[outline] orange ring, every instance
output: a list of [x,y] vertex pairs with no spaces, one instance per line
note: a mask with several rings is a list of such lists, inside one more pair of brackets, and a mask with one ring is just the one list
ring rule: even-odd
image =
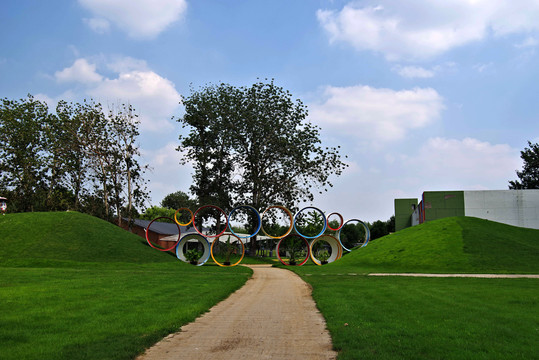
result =
[[[263,233],[267,236],[274,239],[279,239],[283,238],[288,235],[289,235],[292,230],[294,221],[292,213],[285,207],[284,206],[276,205],[272,205],[274,206],[270,206],[262,213],[261,218],[261,228]],[[280,209],[284,211],[288,214],[290,221],[290,226],[286,233],[284,235],[278,236],[273,236],[268,234],[264,229],[262,222],[263,217],[266,212],[272,208],[276,208]]]
[[[213,240],[210,249],[210,254],[214,262],[218,265],[222,267],[232,267],[238,265],[242,260],[245,254],[245,247],[243,243],[239,237],[234,234],[227,234],[229,233],[220,235]],[[220,237],[225,235],[230,235],[235,237],[239,241],[242,246],[242,255],[240,259],[235,263],[230,265],[225,265],[218,262],[215,258],[213,254],[213,248],[215,243]]]
[[[174,215],[174,219],[177,224],[181,226],[187,226],[193,222],[194,216],[193,212],[188,208],[185,207],[177,209]],[[181,211],[182,210],[187,210],[191,214],[191,218],[189,222],[184,224],[178,221],[176,216],[179,211]]]

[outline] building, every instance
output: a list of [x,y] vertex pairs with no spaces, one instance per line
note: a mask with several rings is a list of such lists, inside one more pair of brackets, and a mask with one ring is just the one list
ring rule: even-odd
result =
[[403,199],[395,199],[395,231],[436,219],[454,216],[467,216],[485,219],[520,227],[539,229],[539,190],[528,189],[530,190],[496,190],[474,191],[427,191],[422,194],[421,200],[411,198]]

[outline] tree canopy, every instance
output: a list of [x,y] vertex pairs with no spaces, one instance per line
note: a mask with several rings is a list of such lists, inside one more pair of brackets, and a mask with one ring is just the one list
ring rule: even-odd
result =
[[92,101],[72,104],[60,100],[54,113],[49,112],[48,105],[29,95],[26,99],[15,100],[3,99],[0,104],[0,192],[10,200],[9,211],[23,211],[77,210],[111,220],[114,214],[119,222],[123,216],[131,217],[136,211],[135,206],[142,207],[148,195],[143,177],[146,167],[139,164],[139,151],[137,142],[139,121],[131,105],[121,105],[104,112],[101,105]]
[[332,186],[329,176],[340,175],[347,165],[341,160],[338,147],[321,147],[320,128],[308,121],[308,108],[299,100],[293,100],[291,93],[278,86],[272,81],[258,82],[248,87],[237,87],[227,84],[207,85],[183,98],[186,113],[178,120],[189,132],[179,136],[180,144],[177,150],[184,154],[184,163],[188,162],[194,166],[193,183],[190,189],[201,204],[215,204],[226,210],[240,204],[250,205],[259,210],[273,204],[280,204],[292,209],[301,201],[313,201],[315,191],[321,192]]
[[521,151],[521,157],[524,163],[522,171],[516,171],[519,180],[509,181],[509,189],[539,189],[539,144],[528,141],[528,147]]

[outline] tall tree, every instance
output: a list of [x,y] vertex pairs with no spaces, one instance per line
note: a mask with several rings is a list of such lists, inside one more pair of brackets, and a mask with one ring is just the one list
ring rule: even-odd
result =
[[332,186],[329,177],[334,174],[339,176],[347,165],[341,161],[338,147],[321,147],[320,129],[307,120],[308,108],[299,100],[293,100],[291,93],[271,82],[258,82],[249,87],[235,87],[227,84],[207,85],[184,99],[185,115],[177,121],[189,129],[188,135],[181,135],[178,150],[185,153],[185,161],[190,161],[195,169],[192,191],[198,196],[209,196],[209,202],[215,202],[205,185],[213,180],[219,191],[225,192],[232,205],[247,204],[261,210],[270,204],[282,204],[290,208],[302,201],[313,201],[315,191],[321,192]]
[[11,206],[17,211],[29,211],[44,210],[47,184],[47,169],[46,152],[43,127],[49,120],[48,108],[46,104],[35,99],[30,94],[26,99],[14,100],[3,99],[0,105],[0,187],[11,192]]
[[524,162],[522,171],[516,171],[519,180],[509,181],[509,189],[539,189],[539,144],[528,141],[528,146],[521,153],[521,157]]

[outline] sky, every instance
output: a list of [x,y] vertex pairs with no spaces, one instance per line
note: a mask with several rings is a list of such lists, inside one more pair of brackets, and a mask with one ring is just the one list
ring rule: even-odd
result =
[[205,85],[223,82],[236,86],[249,86],[261,79],[271,79],[309,106],[308,121],[320,126],[323,146],[340,146],[349,166],[340,177],[331,177],[334,186],[308,203],[328,213],[340,212],[345,219],[386,220],[394,213],[394,198],[420,198],[423,191],[452,190],[507,190],[508,181],[517,179],[515,171],[522,168],[520,153],[530,141],[539,142],[539,0],[352,1],[328,0],[234,0],[53,0],[49,1],[5,0],[0,3],[0,98],[21,99],[30,93],[53,109],[59,100],[78,102],[90,98],[107,106],[127,102],[134,106],[141,120],[139,145],[143,156],[140,162],[150,164],[150,205],[158,205],[165,195],[180,190],[188,193],[192,178],[192,168],[180,165],[182,155],[175,150],[182,128],[176,120],[184,114],[180,98]]

